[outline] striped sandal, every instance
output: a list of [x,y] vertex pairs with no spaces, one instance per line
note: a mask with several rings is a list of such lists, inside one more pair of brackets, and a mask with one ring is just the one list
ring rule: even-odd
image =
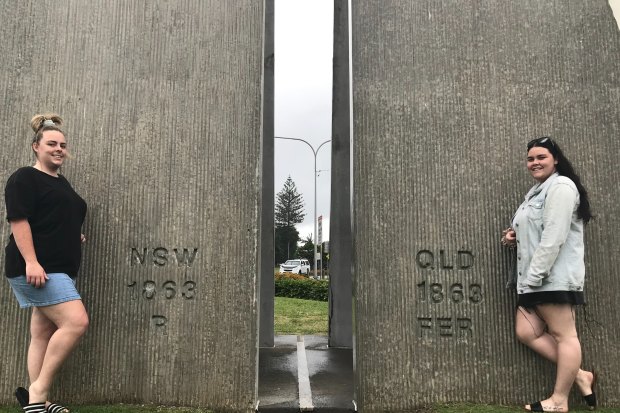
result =
[[59,405],[55,403],[50,403],[47,407],[46,409],[48,413],[69,413],[70,411],[66,407]]
[[24,406],[22,406],[23,411],[26,413],[44,413],[46,412],[45,403],[33,403],[31,404],[27,404]]
[[[22,387],[18,387],[15,392],[15,395],[19,403],[22,407],[24,411],[29,404],[29,394],[28,390]],[[52,413],[70,413],[69,409],[63,406],[59,405],[55,403],[51,403],[46,407],[44,406],[43,412]],[[38,413],[38,411],[32,411],[32,413]]]

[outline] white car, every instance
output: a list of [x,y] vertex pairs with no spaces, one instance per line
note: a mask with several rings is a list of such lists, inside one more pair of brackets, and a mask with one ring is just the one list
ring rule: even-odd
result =
[[280,273],[288,272],[298,274],[309,274],[310,270],[310,265],[308,259],[294,259],[292,260],[288,260],[284,263],[280,265]]

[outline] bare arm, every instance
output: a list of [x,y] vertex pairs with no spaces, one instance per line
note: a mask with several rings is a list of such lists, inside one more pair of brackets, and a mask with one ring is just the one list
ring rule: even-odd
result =
[[12,232],[17,246],[26,264],[26,278],[28,283],[38,288],[43,287],[48,278],[45,271],[39,263],[37,259],[34,247],[31,228],[27,219],[16,220],[10,221]]

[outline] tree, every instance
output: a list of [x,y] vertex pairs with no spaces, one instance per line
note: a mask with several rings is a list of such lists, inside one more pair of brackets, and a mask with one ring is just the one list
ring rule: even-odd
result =
[[299,240],[299,234],[294,225],[302,222],[305,216],[303,209],[303,196],[297,192],[297,189],[290,175],[285,182],[282,190],[276,195],[275,216],[275,264],[279,264],[290,258],[296,258],[297,250],[297,244]]
[[310,262],[312,267],[314,267],[314,257],[313,259],[314,251],[314,244],[312,238],[312,234],[310,234],[302,241],[303,243],[298,249],[298,257],[307,259]]
[[275,222],[276,228],[281,227],[290,227],[302,222],[305,216],[303,208],[304,204],[302,195],[298,193],[295,184],[289,175],[283,186],[283,188],[277,195],[275,210]]
[[280,227],[275,229],[275,240],[274,244],[275,250],[275,264],[279,264],[284,262],[288,259],[297,258],[298,251],[297,242],[299,239],[299,234],[297,230],[294,226],[289,227]]
[[[297,249],[297,253],[300,258],[308,259],[312,267],[314,267],[314,243],[312,239],[312,234],[310,234],[302,241],[302,245]],[[322,263],[323,268],[327,268],[328,260],[328,253],[325,252],[325,242],[322,243],[323,251],[321,263],[319,265]],[[321,252],[321,246],[318,246],[317,252]]]

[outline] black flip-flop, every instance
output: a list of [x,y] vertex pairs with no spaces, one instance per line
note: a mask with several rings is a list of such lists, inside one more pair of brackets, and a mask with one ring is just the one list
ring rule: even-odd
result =
[[597,400],[595,391],[595,387],[597,383],[598,377],[598,375],[596,371],[592,371],[593,375],[593,380],[591,384],[591,388],[592,392],[590,395],[583,396],[583,398],[587,405],[589,410],[596,410],[597,408]]
[[15,395],[19,403],[22,408],[27,406],[29,403],[29,394],[28,390],[23,387],[18,387],[15,392]]

